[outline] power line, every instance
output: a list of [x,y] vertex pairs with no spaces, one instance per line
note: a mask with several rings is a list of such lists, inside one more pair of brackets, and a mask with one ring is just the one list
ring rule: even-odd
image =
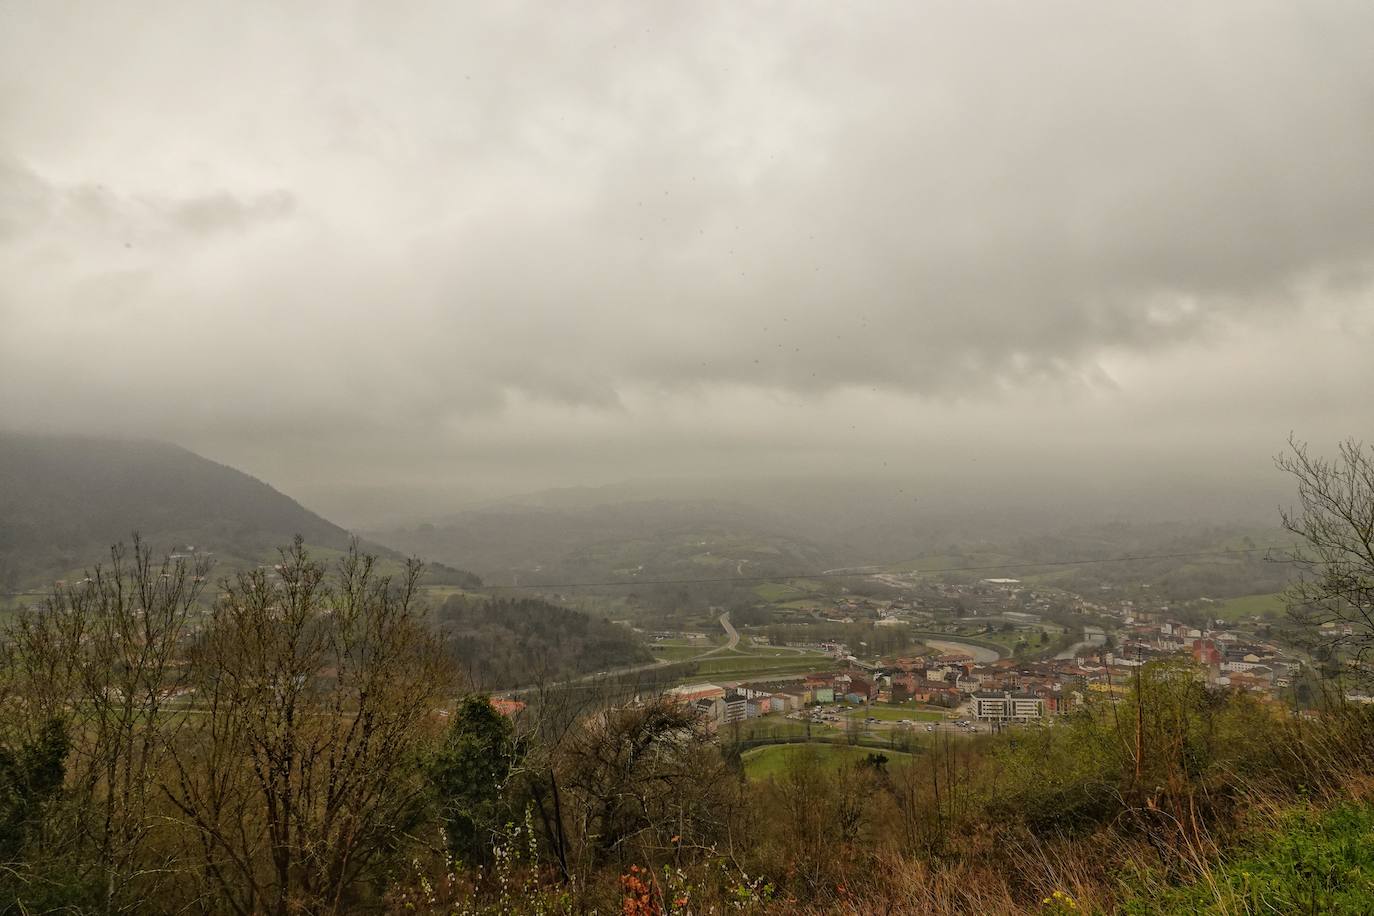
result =
[[[922,574],[975,571],[1000,571],[1090,565],[1122,562],[1240,555],[1262,551],[1289,549],[1291,545],[1270,545],[1218,551],[1205,551],[1144,555],[1131,555],[1105,558],[941,567],[911,570],[904,573],[860,572],[807,572],[749,576],[731,576],[667,579],[625,580],[527,585],[484,585],[480,591],[534,590],[700,584],[713,583],[773,581],[787,579],[834,579],[917,573]],[[1276,562],[1288,562],[1287,558],[1269,558]]]

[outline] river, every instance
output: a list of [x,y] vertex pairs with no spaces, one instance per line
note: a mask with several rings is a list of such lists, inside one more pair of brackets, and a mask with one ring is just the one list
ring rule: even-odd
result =
[[1066,660],[1073,659],[1082,648],[1102,646],[1105,642],[1106,634],[1102,629],[1092,626],[1084,626],[1084,640],[1055,655],[1056,660]]

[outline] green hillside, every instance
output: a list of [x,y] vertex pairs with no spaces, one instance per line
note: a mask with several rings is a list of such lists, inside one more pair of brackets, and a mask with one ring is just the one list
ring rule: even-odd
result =
[[1300,806],[1281,812],[1271,829],[1246,838],[1236,851],[1209,866],[1205,873],[1181,884],[1160,887],[1157,880],[1125,901],[1119,911],[1130,916],[1183,916],[1206,913],[1293,913],[1368,914],[1374,901],[1374,806],[1353,800],[1325,810]]
[[[326,553],[347,548],[351,533],[308,510],[260,480],[171,444],[150,441],[30,435],[0,432],[0,591],[35,588],[106,559],[111,544],[128,541],[136,531],[157,551],[194,547],[198,553],[212,553],[219,571],[273,560],[278,549],[299,533],[308,545]],[[477,578],[461,570],[440,566],[431,568],[429,582],[477,585]],[[399,553],[368,543],[365,548],[390,560],[400,559]]]
[[437,617],[453,656],[473,684],[484,689],[501,689],[529,684],[541,679],[551,683],[565,677],[649,663],[655,660],[639,638],[626,628],[589,615],[537,599],[487,599],[454,594],[438,610]]

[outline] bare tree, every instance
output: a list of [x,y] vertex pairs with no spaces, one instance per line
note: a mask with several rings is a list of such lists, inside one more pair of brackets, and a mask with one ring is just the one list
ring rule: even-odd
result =
[[423,621],[417,602],[418,564],[409,564],[399,582],[378,573],[374,558],[351,548],[332,579],[298,539],[275,570],[254,570],[229,583],[191,657],[200,712],[175,749],[175,775],[165,789],[197,844],[205,891],[239,913],[336,912],[355,905],[359,881],[374,871],[419,820],[424,786],[415,759],[439,729],[435,709],[452,696],[452,672],[437,636]]
[[1313,455],[1306,444],[1290,438],[1290,451],[1276,459],[1278,467],[1292,475],[1297,482],[1300,507],[1282,512],[1282,525],[1303,541],[1290,557],[1300,572],[1287,594],[1290,613],[1301,622],[1315,627],[1327,651],[1347,655],[1357,677],[1369,678],[1369,654],[1374,648],[1374,449],[1352,439],[1341,443],[1335,460]]
[[187,689],[182,652],[207,568],[168,559],[155,560],[152,551],[135,535],[131,556],[120,544],[112,548],[110,566],[98,566],[81,581],[58,586],[37,611],[21,613],[10,630],[17,681],[22,691],[22,714],[16,718],[31,730],[59,721],[71,739],[70,756],[66,763],[70,836],[66,840],[90,873],[104,884],[105,911],[115,910],[125,884],[134,878],[167,875],[170,853],[155,862],[144,856],[160,816],[157,806],[157,778],[168,749],[186,718],[176,705]]
[[766,785],[767,807],[774,812],[773,827],[781,834],[782,846],[791,853],[789,864],[807,887],[814,889],[823,884],[826,863],[830,856],[828,834],[831,828],[829,822],[829,801],[836,785],[824,771],[817,748],[803,745],[796,753],[789,754],[782,776]]
[[571,852],[584,869],[603,862],[648,859],[673,852],[679,845],[707,846],[726,838],[732,788],[736,785],[699,717],[691,709],[669,698],[657,697],[624,705],[611,705],[583,720],[558,752],[557,768],[563,816],[570,822],[569,837],[577,840]]

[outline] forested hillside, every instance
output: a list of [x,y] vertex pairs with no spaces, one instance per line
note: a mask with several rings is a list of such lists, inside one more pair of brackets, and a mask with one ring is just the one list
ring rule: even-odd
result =
[[437,612],[453,658],[474,683],[484,689],[498,689],[531,682],[540,678],[552,681],[565,676],[600,671],[653,660],[649,652],[627,628],[537,599],[480,599],[455,594]]
[[[221,569],[264,562],[299,534],[312,547],[334,550],[346,549],[351,533],[314,513],[260,480],[171,444],[151,441],[45,436],[0,432],[0,590],[26,589],[105,560],[110,546],[139,532],[152,549],[161,552],[192,545],[200,552],[212,552]],[[475,585],[476,578],[461,570],[432,566],[428,581]],[[400,558],[394,551],[370,547],[384,558]]]

